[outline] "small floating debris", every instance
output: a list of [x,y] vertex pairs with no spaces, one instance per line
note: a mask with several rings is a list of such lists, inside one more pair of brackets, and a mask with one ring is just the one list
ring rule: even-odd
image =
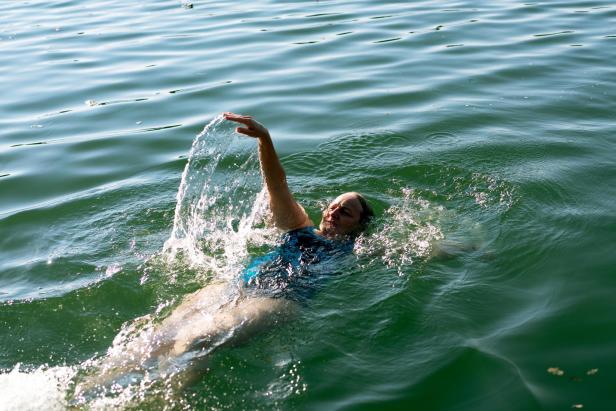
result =
[[98,103],[94,100],[86,100],[85,103],[87,106],[92,107],[97,105]]
[[435,31],[436,29],[437,31],[442,29],[444,27],[443,25],[439,25],[435,27]]
[[582,409],[584,407],[583,404],[573,404],[571,407],[571,408],[576,409]]
[[193,4],[193,3],[184,0],[182,1],[181,2],[181,6],[186,9],[192,9],[194,7]]
[[142,121],[138,121],[137,120],[136,125],[141,125],[142,123]]
[[557,367],[549,367],[547,370],[547,372],[553,375],[559,376],[563,376],[564,375],[564,371]]
[[599,370],[598,368],[594,368],[589,370],[585,373],[590,376],[591,375],[596,375]]

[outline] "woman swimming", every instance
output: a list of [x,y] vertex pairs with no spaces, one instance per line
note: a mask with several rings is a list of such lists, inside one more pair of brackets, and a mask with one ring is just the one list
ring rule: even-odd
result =
[[297,203],[287,185],[285,173],[276,153],[268,130],[250,116],[244,116],[225,112],[224,118],[242,125],[235,130],[239,133],[258,139],[259,161],[269,197],[274,226],[286,232],[277,249],[263,257],[254,260],[243,273],[242,278],[247,289],[256,289],[260,291],[257,295],[303,302],[315,292],[318,280],[322,277],[315,270],[318,264],[349,254],[352,250],[354,237],[362,231],[374,214],[371,208],[361,194],[354,192],[345,193],[337,197],[325,210],[318,230],[314,225],[302,206]]
[[141,371],[162,376],[184,370],[195,358],[203,363],[206,355],[219,346],[236,343],[292,315],[300,303],[304,303],[317,291],[323,279],[336,271],[336,261],[352,252],[354,238],[364,230],[374,213],[362,195],[352,192],[341,194],[324,210],[320,224],[316,227],[304,209],[294,198],[287,185],[285,172],[278,158],[268,130],[250,116],[224,113],[225,119],[239,124],[235,132],[257,139],[261,170],[269,198],[273,224],[285,232],[275,250],[254,260],[241,274],[235,284],[223,283],[209,285],[185,298],[177,308],[159,324],[139,331],[136,337],[128,342],[115,344],[109,351],[96,375],[78,385],[75,396],[114,383],[133,372]]
[[[305,210],[294,198],[287,185],[285,172],[277,155],[268,130],[251,117],[225,112],[224,119],[241,124],[235,132],[257,139],[260,165],[266,188],[268,192],[273,223],[277,228],[286,231],[279,246],[271,253],[254,261],[242,274],[240,287],[233,287],[227,291],[220,290],[227,284],[210,285],[191,295],[162,323],[162,329],[172,330],[170,354],[175,357],[196,349],[206,349],[240,340],[292,313],[296,307],[294,302],[302,302],[315,291],[317,276],[311,268],[322,263],[351,252],[353,238],[363,231],[374,213],[362,195],[355,192],[344,193],[336,198],[324,211],[320,224],[317,229]],[[211,304],[219,299],[221,294],[226,296],[221,304]],[[220,307],[212,314],[211,307]]]

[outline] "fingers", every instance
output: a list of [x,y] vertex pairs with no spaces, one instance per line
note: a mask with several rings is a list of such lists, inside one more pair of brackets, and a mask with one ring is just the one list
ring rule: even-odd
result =
[[260,138],[269,136],[268,130],[261,124],[255,120],[250,116],[246,116],[235,114],[236,113],[225,112],[223,114],[225,119],[231,121],[244,125],[246,127],[237,127],[236,132],[252,137],[256,138]]
[[245,125],[250,126],[254,123],[254,120],[249,116],[245,116],[232,113],[228,112],[223,113],[225,119],[228,120],[240,123]]

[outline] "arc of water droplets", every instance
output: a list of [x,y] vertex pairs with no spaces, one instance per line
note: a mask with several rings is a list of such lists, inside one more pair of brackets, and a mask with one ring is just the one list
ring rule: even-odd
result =
[[[169,239],[165,242],[164,249],[169,259],[174,259],[180,251],[192,266],[208,268],[230,276],[237,273],[247,256],[247,242],[253,234],[253,227],[266,213],[267,196],[265,190],[260,189],[258,163],[256,159],[256,149],[250,140],[236,135],[232,127],[225,127],[224,118],[220,115],[210,122],[194,140],[177,194],[173,229]],[[233,160],[232,170],[225,169],[229,160]],[[250,147],[242,149],[242,145]]]

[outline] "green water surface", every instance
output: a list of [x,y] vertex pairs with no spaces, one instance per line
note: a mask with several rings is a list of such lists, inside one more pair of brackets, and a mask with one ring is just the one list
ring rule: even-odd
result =
[[343,276],[332,281],[295,319],[241,346],[218,351],[210,358],[209,371],[173,398],[153,395],[120,403],[119,408],[151,409],[452,410],[616,410],[616,253],[616,167],[616,6],[608,1],[485,2],[453,1],[217,1],[19,0],[0,3],[0,339],[0,409],[67,408],[45,398],[49,383],[36,378],[63,369],[79,370],[87,360],[103,355],[122,325],[205,285],[207,277],[194,270],[173,271],[156,259],[173,226],[176,195],[191,143],[202,127],[224,110],[250,114],[269,127],[297,198],[316,220],[324,201],[350,189],[366,193],[379,213],[373,235]]

